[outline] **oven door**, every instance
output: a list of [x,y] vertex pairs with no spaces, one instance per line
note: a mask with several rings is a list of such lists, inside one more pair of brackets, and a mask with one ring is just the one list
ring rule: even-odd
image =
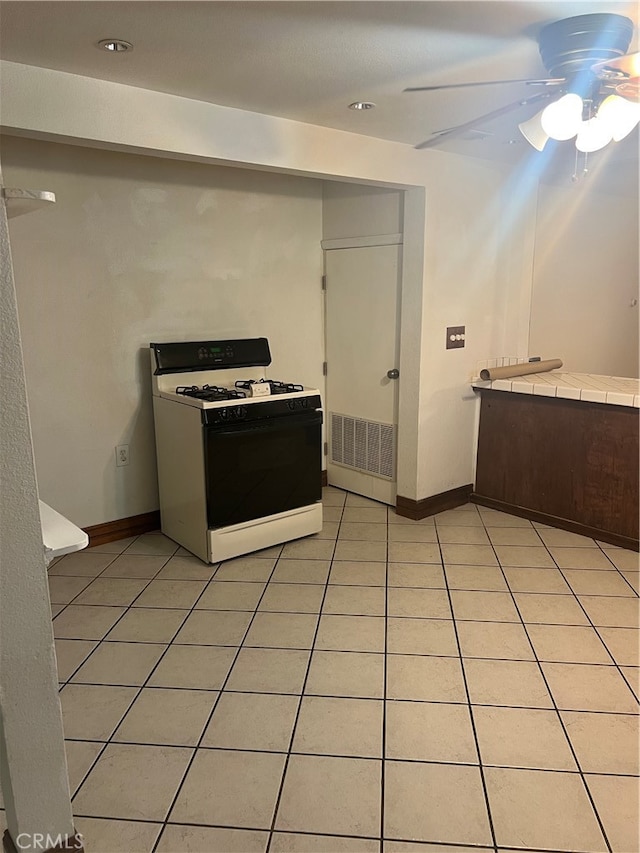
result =
[[312,504],[321,499],[321,445],[322,411],[312,411],[281,416],[252,422],[205,426],[204,431],[208,527],[213,528],[237,524]]

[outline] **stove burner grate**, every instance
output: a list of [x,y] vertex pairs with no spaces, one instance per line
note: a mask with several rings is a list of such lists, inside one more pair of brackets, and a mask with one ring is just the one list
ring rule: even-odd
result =
[[246,398],[246,394],[242,391],[204,384],[201,388],[197,386],[178,386],[175,393],[211,402]]
[[249,390],[252,384],[269,384],[271,392],[273,395],[297,392],[302,392],[304,389],[302,385],[290,383],[286,383],[274,380],[241,380],[235,382],[235,387],[240,389]]

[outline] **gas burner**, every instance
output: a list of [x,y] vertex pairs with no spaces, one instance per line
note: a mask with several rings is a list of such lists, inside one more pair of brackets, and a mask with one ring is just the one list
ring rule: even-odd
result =
[[287,393],[300,392],[304,390],[302,385],[290,383],[287,383],[271,380],[272,394],[282,394]]
[[245,398],[246,394],[241,391],[205,384],[200,388],[197,386],[178,386],[175,393],[211,402],[235,399]]
[[252,385],[269,384],[271,393],[273,395],[297,392],[302,392],[304,389],[302,385],[290,383],[286,383],[274,380],[241,380],[235,382],[235,386],[240,389],[249,390]]
[[234,383],[236,388],[247,390],[250,390],[251,386],[257,384],[269,384],[267,380],[263,379],[257,380],[250,379],[248,380],[239,380]]

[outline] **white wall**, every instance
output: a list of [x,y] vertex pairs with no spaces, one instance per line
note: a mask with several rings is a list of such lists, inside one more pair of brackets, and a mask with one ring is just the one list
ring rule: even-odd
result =
[[[94,150],[18,138],[3,139],[2,158],[7,186],[43,187],[55,192],[58,200],[52,209],[11,220],[10,227],[39,485],[42,498],[81,527],[151,511],[158,506],[148,346],[151,341],[266,336],[270,341],[273,361],[270,375],[314,387],[322,386],[323,341],[321,307],[321,182],[309,179]],[[130,466],[115,466],[115,446],[130,445]]]
[[[421,362],[421,383],[424,390],[420,403],[419,424],[422,446],[418,461],[418,482],[432,482],[432,495],[473,482],[476,445],[475,432],[477,397],[468,385],[476,363],[490,354],[526,354],[528,313],[521,307],[527,304],[533,258],[531,234],[535,224],[535,184],[529,177],[516,174],[509,180],[498,180],[492,164],[461,158],[453,174],[446,168],[439,171],[430,182],[427,194],[425,256],[426,282],[424,299]],[[446,326],[466,326],[465,348],[445,350]]]
[[403,229],[403,195],[401,191],[348,183],[325,182],[323,190],[323,240],[351,237],[372,236],[401,233]]
[[583,183],[565,188],[541,186],[539,195],[530,336],[531,353],[547,357],[560,357],[568,371],[634,377],[638,377],[638,246],[639,232],[637,195],[615,196],[592,192],[587,178]]
[[[468,381],[476,361],[515,337],[519,348],[529,331],[520,323],[530,284],[531,241],[501,239],[498,215],[501,204],[510,209],[513,195],[509,169],[438,151],[418,151],[406,145],[189,100],[174,96],[2,61],[1,123],[16,133],[205,162],[247,166],[311,176],[412,189],[406,196],[401,361],[403,379],[415,379],[415,395],[401,404],[399,429],[404,438],[398,470],[398,492],[407,498],[420,499],[472,481],[474,421]],[[444,351],[445,326],[450,322],[470,324],[471,330],[466,350]],[[515,234],[522,234],[523,215],[515,213]],[[523,207],[528,208],[531,186],[525,184]],[[489,218],[484,219],[488,192]]]

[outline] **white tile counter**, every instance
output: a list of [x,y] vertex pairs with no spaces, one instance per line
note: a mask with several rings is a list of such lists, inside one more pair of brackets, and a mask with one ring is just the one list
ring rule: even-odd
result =
[[474,379],[471,384],[473,388],[513,392],[517,393],[577,400],[640,408],[640,379],[589,374],[573,373],[555,370],[505,379],[486,380]]

